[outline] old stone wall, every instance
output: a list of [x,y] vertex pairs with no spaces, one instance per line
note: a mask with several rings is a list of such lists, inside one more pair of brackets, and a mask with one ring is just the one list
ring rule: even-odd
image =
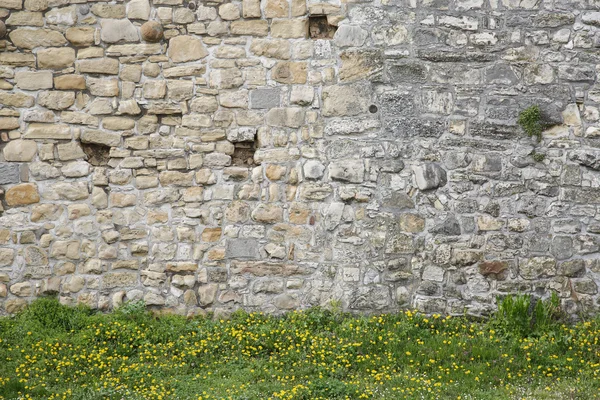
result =
[[[391,0],[338,3],[297,0],[190,1],[172,0],[87,1],[83,0],[0,0],[0,308],[2,313],[13,313],[41,294],[57,294],[64,303],[108,309],[128,300],[144,299],[147,304],[190,315],[212,311],[222,314],[239,308],[272,312],[339,303],[347,310],[372,313],[414,307],[426,312],[485,314],[494,308],[497,295],[521,292],[545,296],[555,290],[569,312],[595,311],[599,308],[600,250],[600,90],[596,83],[600,62],[600,0]],[[541,108],[546,129],[540,142],[526,136],[516,122],[520,112],[533,104]]]

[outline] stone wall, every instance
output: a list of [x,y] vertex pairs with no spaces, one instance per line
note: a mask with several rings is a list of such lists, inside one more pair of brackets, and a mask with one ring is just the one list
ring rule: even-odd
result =
[[[37,296],[56,293],[64,304],[82,303],[105,310],[129,300],[144,299],[148,305],[190,315],[212,311],[222,314],[239,308],[273,312],[333,303],[358,312],[384,312],[412,306],[426,312],[485,314],[494,308],[497,295],[522,292],[544,296],[557,291],[569,313],[599,308],[600,190],[600,90],[595,82],[600,65],[600,0],[378,0],[374,2],[320,3],[291,0],[196,1],[172,0],[87,1],[83,0],[0,0],[0,268],[0,312],[13,313]],[[531,105],[540,105],[547,128],[540,142],[526,136],[516,123],[520,112]]]

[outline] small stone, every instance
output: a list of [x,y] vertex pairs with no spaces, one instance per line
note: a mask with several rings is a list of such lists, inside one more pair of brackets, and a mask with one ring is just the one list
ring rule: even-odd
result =
[[479,269],[480,273],[484,276],[495,275],[499,275],[509,267],[508,262],[504,261],[486,261],[479,264]]
[[40,200],[40,198],[36,184],[31,183],[26,183],[18,185],[12,187],[6,191],[5,198],[7,205],[11,206],[20,206],[38,203]]
[[447,182],[446,171],[437,164],[433,163],[427,163],[422,165],[414,167],[413,171],[414,171],[415,180],[418,188],[421,190],[426,190],[435,189],[439,187],[444,186]]
[[201,307],[205,307],[213,303],[215,299],[218,288],[218,284],[208,284],[198,287],[198,293],[199,297],[198,302]]
[[142,39],[148,42],[159,42],[163,37],[163,29],[162,24],[156,21],[148,21],[141,26]]
[[325,167],[322,163],[316,160],[309,160],[304,164],[303,169],[304,174],[305,178],[310,179],[320,179],[324,175]]

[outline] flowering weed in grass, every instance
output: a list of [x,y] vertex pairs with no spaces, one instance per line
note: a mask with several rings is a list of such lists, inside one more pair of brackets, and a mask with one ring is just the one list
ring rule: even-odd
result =
[[15,317],[0,318],[0,399],[393,399],[600,399],[600,319],[571,326],[554,323],[534,335],[506,331],[494,321],[476,323],[465,318],[427,317],[410,311],[389,315],[360,317],[314,309],[304,312],[292,312],[281,317],[236,313],[229,320],[187,319],[173,316],[153,317],[135,306],[109,314],[97,314],[85,309],[63,307],[54,300],[37,300],[28,310]]

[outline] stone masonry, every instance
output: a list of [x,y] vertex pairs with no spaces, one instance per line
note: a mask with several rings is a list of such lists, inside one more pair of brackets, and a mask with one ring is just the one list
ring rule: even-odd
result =
[[[236,309],[276,312],[337,303],[354,312],[385,312],[410,307],[426,312],[483,315],[494,309],[497,296],[513,293],[531,293],[544,297],[556,291],[568,313],[597,312],[600,307],[600,84],[600,0],[391,0],[328,2],[297,0],[188,1],[180,0],[0,0],[0,314],[14,313],[38,296],[54,293],[65,304],[81,303],[103,310],[140,298],[149,306],[187,315],[214,312],[222,316]],[[539,143],[523,133],[517,122],[519,113],[533,104],[541,108],[546,129]]]

